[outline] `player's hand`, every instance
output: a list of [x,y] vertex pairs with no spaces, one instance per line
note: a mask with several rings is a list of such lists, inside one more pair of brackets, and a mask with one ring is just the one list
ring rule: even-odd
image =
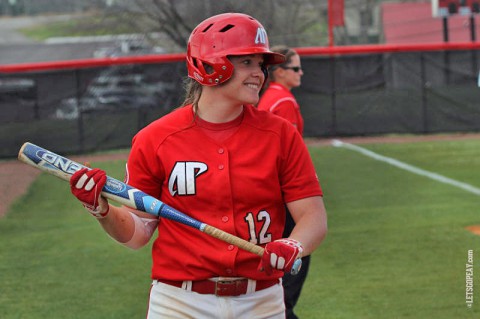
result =
[[98,218],[103,218],[108,214],[109,210],[108,201],[100,194],[105,184],[107,179],[105,171],[97,168],[93,169],[83,168],[73,174],[70,180],[71,193],[79,200],[80,200],[86,209],[94,216]]
[[283,238],[267,244],[264,249],[264,253],[262,259],[261,265],[268,275],[272,274],[273,269],[280,270],[285,272],[294,274],[298,273],[299,269],[293,269],[292,273],[292,268],[295,262],[302,257],[303,249],[302,245],[297,240],[287,238]]

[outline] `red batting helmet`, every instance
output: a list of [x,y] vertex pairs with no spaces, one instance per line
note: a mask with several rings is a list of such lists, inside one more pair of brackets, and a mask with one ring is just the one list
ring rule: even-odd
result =
[[[268,39],[265,29],[258,21],[250,16],[238,13],[224,13],[209,18],[200,23],[192,32],[188,41],[187,52],[187,60],[188,76],[203,85],[210,86],[216,85],[226,81],[233,75],[233,65],[226,56],[236,55],[264,54],[265,65],[284,63],[285,58],[283,55],[270,51]],[[212,69],[206,69],[207,65]]]

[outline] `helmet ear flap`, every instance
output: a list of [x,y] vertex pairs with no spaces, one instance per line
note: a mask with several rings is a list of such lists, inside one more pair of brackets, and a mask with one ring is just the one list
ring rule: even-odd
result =
[[204,74],[204,75],[208,74],[204,66],[203,61],[200,60],[196,58],[193,58],[194,65],[200,73],[200,74]]
[[197,62],[197,67],[202,73],[203,74],[210,75],[214,73],[214,67],[207,63],[203,61],[195,59]]
[[218,58],[219,61],[215,64],[209,63],[201,59],[193,57],[187,58],[188,64],[189,76],[193,78],[203,85],[211,86],[212,85],[217,85],[224,82],[230,78],[233,73],[233,65],[228,58]]

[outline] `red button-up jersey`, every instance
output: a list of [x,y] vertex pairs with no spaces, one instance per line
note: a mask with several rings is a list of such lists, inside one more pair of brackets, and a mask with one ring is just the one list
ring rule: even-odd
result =
[[265,110],[275,114],[287,120],[295,126],[301,135],[303,135],[304,121],[300,111],[300,108],[293,94],[286,88],[280,84],[275,82],[271,82],[267,89],[263,94],[258,105],[258,110]]
[[[281,238],[285,220],[284,203],[322,194],[313,164],[301,137],[291,124],[267,112],[261,112],[252,106],[245,106],[242,122],[235,133],[220,143],[210,139],[196,123],[191,105],[180,108],[150,124],[134,137],[132,147],[127,166],[128,183],[194,218],[259,245]],[[154,242],[152,251],[153,265],[151,278],[177,280],[197,280],[220,276],[237,276],[260,280],[273,278],[257,270],[260,257],[214,238],[192,228],[170,220],[160,219],[157,237]],[[274,276],[281,277],[284,273],[277,271]]]

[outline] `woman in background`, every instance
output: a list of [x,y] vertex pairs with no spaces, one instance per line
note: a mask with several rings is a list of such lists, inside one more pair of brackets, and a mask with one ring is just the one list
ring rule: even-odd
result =
[[[290,89],[300,86],[303,73],[300,58],[296,51],[285,46],[276,46],[271,48],[272,51],[284,55],[286,59],[284,63],[269,66],[269,82],[264,86],[264,90],[257,109],[269,111],[289,121],[297,130],[299,134],[303,136],[304,121],[301,114],[299,105]],[[309,269],[310,259],[310,255],[302,257],[302,266],[300,272],[296,275],[285,273],[282,282],[284,289],[284,294],[287,319],[298,319],[294,312],[294,308],[298,300]],[[295,225],[293,218],[287,208],[287,214],[285,227],[283,237],[288,238]]]

